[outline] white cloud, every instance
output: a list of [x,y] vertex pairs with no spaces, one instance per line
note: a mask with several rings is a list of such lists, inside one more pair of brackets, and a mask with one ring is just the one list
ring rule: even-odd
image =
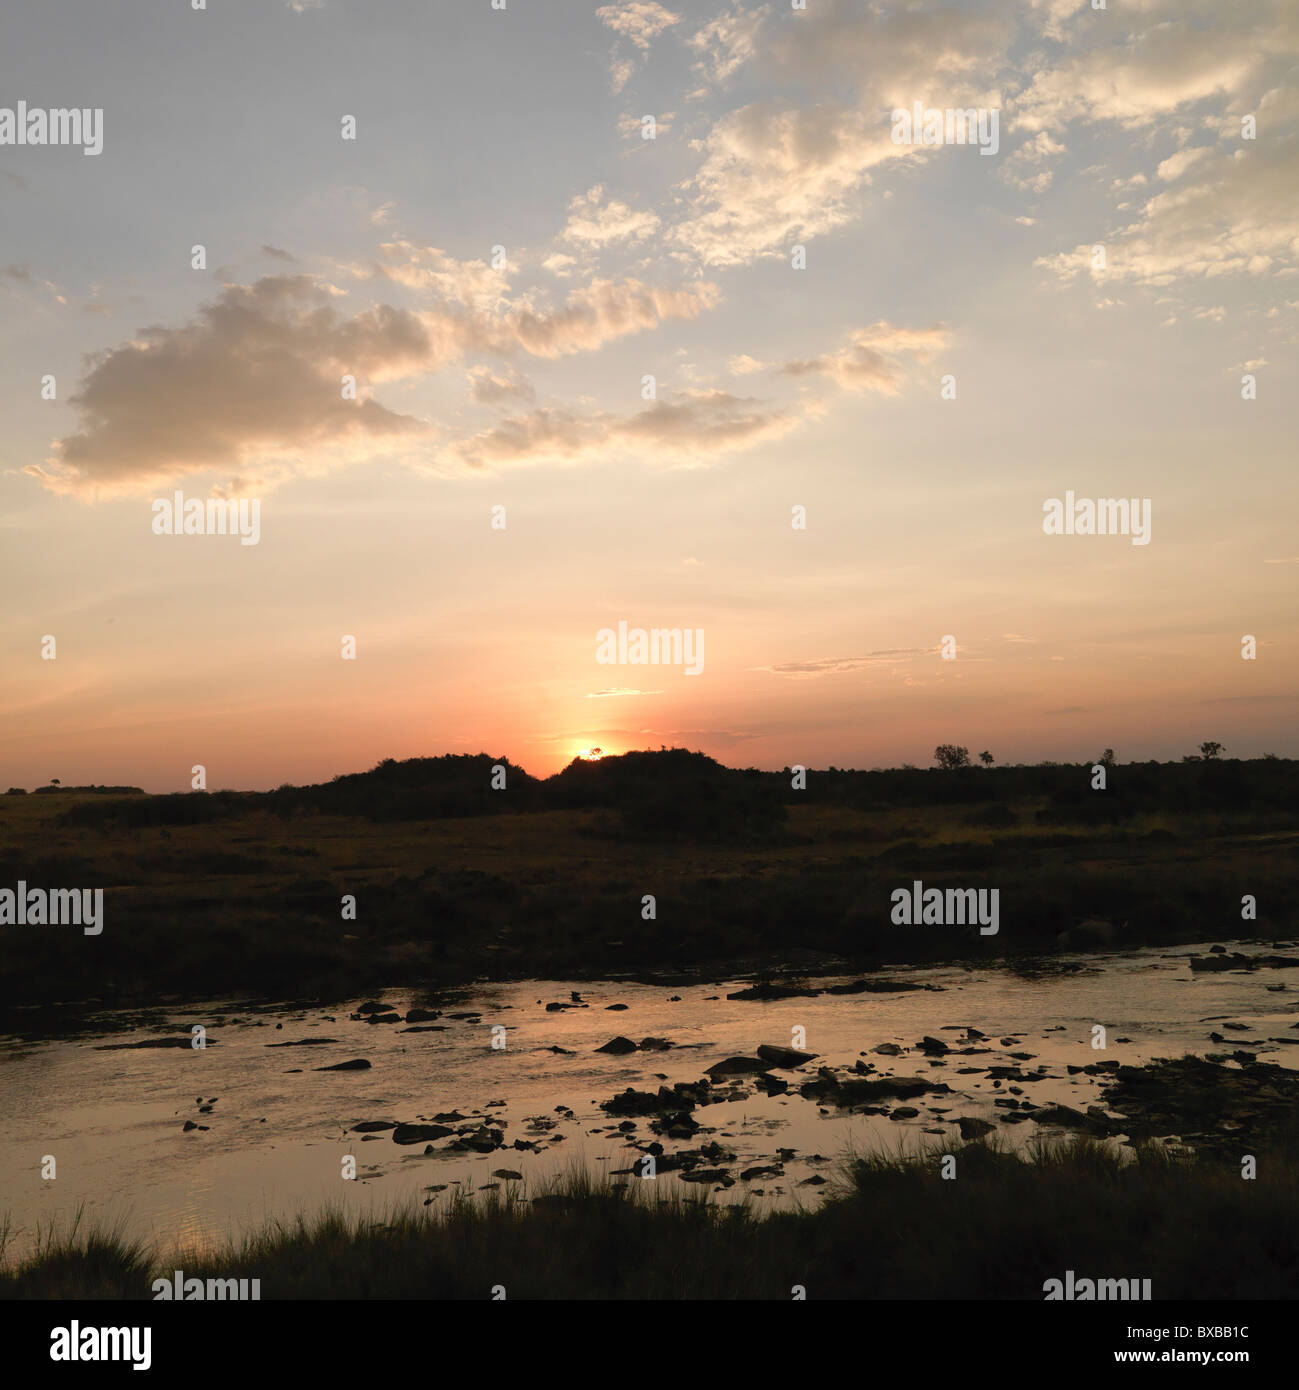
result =
[[468,371],[471,398],[478,404],[497,404],[510,400],[532,401],[535,397],[535,392],[530,382],[520,373],[508,367],[497,370],[481,363]]
[[507,419],[470,437],[455,441],[443,451],[441,462],[447,467],[497,468],[541,463],[574,464],[623,453],[661,464],[699,464],[729,452],[782,436],[798,424],[801,416],[718,390],[689,390],[658,401],[635,415],[619,418],[602,412],[580,413],[570,409],[540,408],[526,415]]
[[724,82],[742,66],[752,60],[757,50],[757,37],[769,11],[765,6],[750,10],[736,3],[729,11],[710,20],[688,38],[687,45],[697,54],[696,69],[716,83]]
[[596,184],[584,194],[577,195],[570,201],[568,222],[560,235],[562,239],[591,247],[602,247],[614,242],[643,240],[659,228],[659,217],[653,212],[632,209],[629,205],[613,197],[606,198],[603,186]]
[[1048,161],[1057,158],[1066,152],[1066,147],[1044,130],[1038,132],[1007,157],[1001,164],[1001,175],[1016,186],[1037,194],[1045,192],[1053,181],[1053,169],[1041,167]]
[[1037,73],[1028,87],[1012,103],[1015,126],[1026,130],[1057,129],[1074,120],[1113,121],[1127,128],[1138,128],[1207,100],[1225,97],[1251,99],[1258,75],[1270,60],[1299,53],[1299,12],[1286,0],[1259,0],[1246,7],[1193,0],[1139,0],[1135,14],[1088,26],[1085,36],[1093,46],[1069,51]]
[[1283,274],[1299,268],[1299,183],[1294,173],[1299,127],[1299,94],[1273,90],[1258,103],[1258,138],[1252,141],[1229,137],[1215,146],[1193,151],[1191,158],[1170,157],[1160,164],[1160,180],[1169,185],[1145,202],[1137,219],[1110,236],[1098,230],[1094,241],[1107,247],[1106,269],[1092,269],[1091,242],[1037,261],[1066,280],[1087,272],[1096,280],[1125,280],[1163,287],[1183,278],[1214,278],[1231,274]]
[[624,0],[621,4],[604,5],[596,10],[596,15],[604,24],[622,37],[629,39],[642,52],[648,51],[652,41],[668,28],[680,22],[681,16],[673,13],[653,0]]
[[869,169],[890,159],[915,155],[920,147],[894,145],[887,121],[828,105],[798,111],[763,102],[745,106],[719,121],[701,144],[706,157],[696,175],[685,185],[691,213],[670,230],[671,240],[685,253],[711,266],[741,265],[761,256],[787,252],[795,240],[828,232],[849,222],[856,213],[853,197],[869,179]]
[[936,353],[949,346],[950,334],[944,326],[938,325],[925,329],[907,329],[880,320],[869,328],[854,331],[842,349],[813,358],[786,362],[779,370],[790,376],[822,375],[843,389],[855,392],[868,390],[891,396],[898,394],[907,371],[897,359],[899,355],[911,355],[917,362],[928,363]]
[[491,309],[503,303],[509,291],[509,277],[506,269],[495,269],[483,260],[462,261],[435,247],[419,247],[403,240],[382,244],[380,250],[384,262],[373,268],[373,273],[413,289],[431,292],[440,298],[481,310]]
[[[693,318],[719,301],[717,287],[703,281],[681,290],[659,289],[635,280],[596,279],[576,290],[556,310],[519,302],[499,311],[475,309],[459,276],[465,262],[449,270],[440,251],[430,273],[449,276],[459,300],[446,299],[433,308],[412,310],[376,303],[349,315],[337,306],[344,292],[312,275],[264,277],[251,286],[229,285],[180,328],[151,327],[93,359],[70,401],[80,416],[78,430],[56,442],[54,456],[26,469],[53,490],[94,495],[135,490],[165,478],[217,470],[246,472],[254,463],[285,471],[301,470],[300,455],[309,450],[313,468],[362,460],[433,432],[427,422],[388,410],[371,395],[375,384],[432,373],[469,354],[507,357],[519,351],[547,360],[588,351],[671,318]],[[514,373],[480,373],[474,378],[479,398],[530,391]],[[356,377],[357,400],[342,396],[343,376]]]

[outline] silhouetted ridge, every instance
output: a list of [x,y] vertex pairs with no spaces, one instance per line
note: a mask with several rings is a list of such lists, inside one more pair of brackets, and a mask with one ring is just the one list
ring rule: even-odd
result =
[[774,774],[729,769],[703,753],[675,748],[605,756],[597,760],[578,759],[544,783],[546,804],[554,808],[595,808],[617,810],[619,821],[604,820],[595,827],[596,833],[639,839],[730,841],[768,838],[778,830],[786,817],[781,785]]
[[[482,753],[383,761],[368,771],[340,775],[326,783],[261,792],[222,791],[149,795],[95,787],[95,799],[77,799],[62,812],[60,824],[82,827],[114,824],[136,827],[202,824],[267,810],[286,817],[307,814],[356,816],[373,821],[405,821],[583,809],[609,812],[591,828],[598,835],[727,842],[766,838],[780,829],[788,805],[837,806],[867,812],[904,807],[968,805],[970,824],[1011,827],[1025,819],[1024,807],[1039,826],[1118,825],[1142,814],[1163,812],[1271,812],[1299,806],[1299,762],[1287,759],[1154,761],[1110,766],[1106,790],[1092,789],[1091,763],[860,770],[808,768],[803,788],[795,790],[791,768],[776,772],[729,768],[700,752],[666,748],[577,760],[543,781],[506,759]],[[504,787],[493,787],[497,768],[504,769]]]
[[369,772],[339,775],[329,783],[303,788],[282,788],[270,794],[274,810],[282,803],[309,805],[320,812],[361,815],[373,820],[408,820],[480,815],[502,811],[515,812],[543,809],[539,794],[541,783],[506,758],[481,753],[448,755],[401,760],[385,759]]

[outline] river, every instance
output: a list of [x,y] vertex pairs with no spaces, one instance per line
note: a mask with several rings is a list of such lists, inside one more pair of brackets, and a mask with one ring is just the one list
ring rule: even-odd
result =
[[[551,1176],[580,1163],[597,1170],[627,1170],[641,1155],[599,1103],[626,1089],[696,1081],[715,1063],[765,1044],[800,1045],[819,1057],[798,1069],[772,1071],[792,1083],[786,1095],[764,1095],[747,1075],[729,1079],[737,1098],[697,1109],[694,1138],[662,1141],[668,1153],[717,1143],[731,1187],[710,1184],[718,1201],[750,1200],[756,1207],[817,1203],[832,1186],[837,1165],[852,1150],[955,1144],[962,1115],[992,1121],[1010,1144],[1022,1144],[1045,1129],[1035,1121],[1009,1122],[1014,1106],[1060,1102],[1084,1110],[1100,1101],[1100,1078],[1067,1068],[1239,1049],[1294,1067],[1299,1049],[1269,1039],[1299,1036],[1299,990],[1286,969],[1193,974],[1188,948],[1054,959],[1038,974],[956,966],[892,969],[887,978],[924,987],[913,992],[832,994],[764,1001],[727,999],[751,979],[673,986],[625,982],[532,981],[479,986],[419,1000],[397,988],[372,997],[401,1012],[431,1003],[440,1016],[421,1023],[372,1023],[348,1016],[362,1001],[312,1007],[244,1001],[100,1013],[72,1037],[0,1036],[0,1222],[8,1214],[10,1258],[30,1250],[41,1228],[69,1229],[75,1214],[180,1253],[223,1242],[266,1221],[337,1204],[379,1212],[394,1200],[444,1201],[448,1193],[502,1183],[495,1170],[518,1171],[523,1195],[536,1194]],[[799,1095],[796,1087],[826,1065],[844,1072],[860,1061],[872,1076],[931,1076],[952,1089],[881,1104],[887,1115],[844,1114]],[[398,1145],[389,1131],[348,1132],[361,1121],[421,1122],[449,1113],[505,1131],[505,1146],[491,1153],[445,1152],[446,1143]],[[122,1048],[143,1038],[184,1037],[196,1023],[207,1029],[208,1047]],[[667,1039],[670,1049],[611,1055],[595,1049],[617,1036]],[[1022,1068],[1023,1081],[993,1081],[989,1066]],[[372,1063],[367,1071],[314,1070],[359,1057]],[[652,1143],[645,1118],[635,1118],[631,1142]],[[854,977],[800,979],[801,986],[823,989]],[[917,1049],[925,1035],[942,1040],[950,1052]],[[775,1166],[781,1173],[741,1178],[747,1168]],[[356,1161],[356,1179],[342,1178],[348,1154]],[[673,1188],[679,1176],[661,1172],[655,1180]],[[1094,1047],[1096,1024],[1104,1026],[1104,1049]],[[898,1056],[873,1051],[892,1043]]]

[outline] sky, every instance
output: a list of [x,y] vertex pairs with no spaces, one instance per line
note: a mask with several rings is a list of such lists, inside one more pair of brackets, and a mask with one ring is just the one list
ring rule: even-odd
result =
[[[990,750],[999,762],[1175,759],[1216,738],[1231,757],[1298,756],[1296,352],[1299,298],[1299,7],[1161,0],[1014,0],[993,4],[616,0],[207,0],[206,5],[48,0],[0,16],[0,111],[70,107],[102,112],[101,148],[0,142],[0,785],[107,783],[186,791],[199,764],[210,789],[321,781],[389,758],[486,751],[546,776],[583,751],[690,746],[739,767],[927,765],[939,742]],[[1149,506],[1147,535],[1048,534],[1044,507],[1067,495]],[[160,505],[176,495],[257,505],[258,536],[159,533]],[[600,632],[619,628],[700,633],[701,666],[600,662]],[[894,112],[981,111],[983,143],[911,143]]]

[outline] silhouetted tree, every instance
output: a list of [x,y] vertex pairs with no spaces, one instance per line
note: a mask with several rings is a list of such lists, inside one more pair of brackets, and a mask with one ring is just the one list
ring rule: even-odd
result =
[[934,752],[934,760],[940,769],[947,770],[953,770],[970,766],[970,757],[968,748],[955,745],[938,745]]
[[1200,754],[1206,760],[1216,759],[1225,750],[1221,743],[1214,741],[1205,741],[1200,746]]
[[986,750],[981,752],[978,756],[981,762],[986,766],[991,767],[995,761],[995,757],[988,751]]

